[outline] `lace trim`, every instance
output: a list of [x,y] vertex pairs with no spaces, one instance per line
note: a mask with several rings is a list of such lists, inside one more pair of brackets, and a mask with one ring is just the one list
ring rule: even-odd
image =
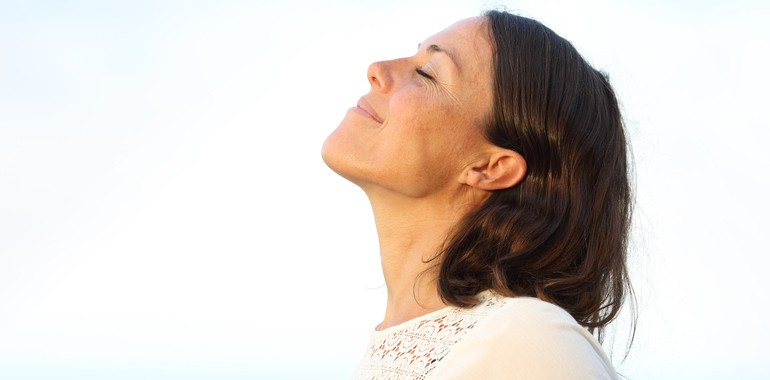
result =
[[481,301],[476,307],[468,309],[452,307],[425,316],[413,323],[408,323],[402,328],[395,326],[393,331],[374,332],[367,351],[354,379],[359,380],[391,380],[398,379],[423,380],[467,333],[474,328],[479,320],[491,311],[504,305],[501,298],[490,292],[480,293]]

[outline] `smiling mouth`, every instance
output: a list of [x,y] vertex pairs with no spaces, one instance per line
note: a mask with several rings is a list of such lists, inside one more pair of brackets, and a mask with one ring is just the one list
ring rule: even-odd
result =
[[368,115],[374,120],[381,124],[383,123],[383,121],[381,117],[377,114],[368,102],[362,97],[363,98],[360,98],[357,104],[357,108],[361,109],[363,111]]

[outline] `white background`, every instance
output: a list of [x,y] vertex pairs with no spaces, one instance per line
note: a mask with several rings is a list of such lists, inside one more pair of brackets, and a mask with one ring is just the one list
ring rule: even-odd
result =
[[[0,1],[0,379],[341,379],[351,373],[384,306],[384,290],[378,262],[376,237],[368,204],[360,190],[330,172],[320,160],[320,144],[368,87],[365,75],[369,62],[414,54],[417,43],[462,18],[477,15],[494,3],[478,1],[290,1],[277,6],[245,1],[176,1]],[[636,162],[636,220],[631,264],[640,307],[638,334],[628,358],[621,364],[626,331],[621,320],[613,351],[618,370],[632,379],[769,379],[767,361],[768,322],[768,184],[768,53],[770,5],[759,1],[626,1],[500,1],[511,10],[537,19],[567,38],[597,67],[608,72],[622,102]]]

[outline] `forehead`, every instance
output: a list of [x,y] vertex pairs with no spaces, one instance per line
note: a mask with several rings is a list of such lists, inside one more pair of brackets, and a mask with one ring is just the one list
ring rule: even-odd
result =
[[436,45],[447,52],[456,62],[460,72],[478,72],[490,67],[490,62],[492,58],[492,47],[487,20],[483,17],[474,17],[459,21],[440,32],[426,39],[423,45],[425,46]]

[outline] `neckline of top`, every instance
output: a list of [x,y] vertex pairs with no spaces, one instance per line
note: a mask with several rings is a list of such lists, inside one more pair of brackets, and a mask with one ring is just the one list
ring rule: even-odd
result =
[[[436,319],[439,315],[447,314],[455,310],[464,309],[453,305],[449,305],[442,308],[414,318],[393,326],[381,330],[373,329],[374,337],[387,335],[397,331],[407,329],[421,322],[432,319]],[[491,290],[486,290],[477,294],[479,301],[478,305],[471,308],[472,309],[481,305],[486,302],[490,298],[499,296]]]

